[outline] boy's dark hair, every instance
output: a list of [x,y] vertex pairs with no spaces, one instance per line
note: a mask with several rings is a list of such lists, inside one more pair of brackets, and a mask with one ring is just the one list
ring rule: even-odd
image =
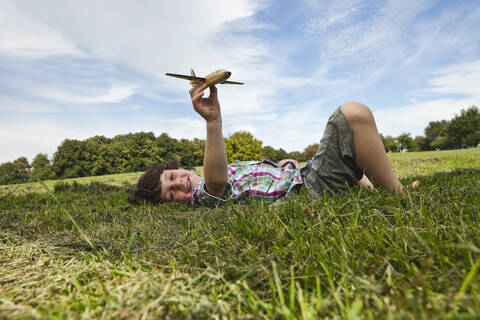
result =
[[173,169],[178,169],[178,161],[173,160],[166,163],[162,163],[154,164],[150,165],[146,170],[140,177],[138,181],[135,189],[131,189],[127,190],[127,197],[130,202],[137,203],[146,202],[153,203],[157,203],[162,202],[159,197],[160,191],[159,187],[160,177],[162,173],[166,170]]

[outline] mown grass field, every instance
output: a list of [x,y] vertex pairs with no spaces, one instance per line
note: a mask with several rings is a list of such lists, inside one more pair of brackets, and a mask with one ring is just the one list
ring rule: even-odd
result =
[[[32,185],[2,186],[0,192],[0,318],[39,318],[50,319],[93,318],[176,319],[181,318],[264,319],[402,319],[453,318],[478,319],[480,313],[480,148],[467,150],[396,154],[389,155],[395,171],[405,185],[419,178],[423,184],[417,189],[407,191],[404,197],[378,191],[370,192],[356,187],[347,194],[313,200],[303,193],[295,200],[269,206],[258,203],[213,209],[197,208],[179,204],[133,206],[126,201],[123,181],[134,182],[139,174],[103,177],[104,181],[117,187],[98,184],[67,186],[55,193],[42,191]],[[84,178],[88,183],[97,178]]]

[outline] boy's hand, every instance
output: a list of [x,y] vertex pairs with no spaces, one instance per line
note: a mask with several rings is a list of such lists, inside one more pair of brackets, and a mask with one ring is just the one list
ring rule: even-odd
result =
[[295,168],[299,168],[300,166],[298,161],[294,159],[284,159],[278,162],[279,167],[280,166],[283,166],[285,163],[290,162],[294,164]]
[[192,103],[195,111],[199,114],[208,122],[216,121],[217,120],[221,120],[221,116],[220,107],[217,95],[217,90],[215,86],[210,86],[210,93],[207,98],[203,98],[204,91],[208,86],[206,82],[204,82],[194,87],[189,91],[191,96]]

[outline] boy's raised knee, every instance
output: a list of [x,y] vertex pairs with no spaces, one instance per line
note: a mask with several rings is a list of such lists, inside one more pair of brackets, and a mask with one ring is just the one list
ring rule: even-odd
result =
[[344,115],[347,119],[350,124],[355,123],[362,123],[375,121],[373,115],[370,109],[365,105],[361,103],[357,102],[347,102],[341,106],[341,110]]

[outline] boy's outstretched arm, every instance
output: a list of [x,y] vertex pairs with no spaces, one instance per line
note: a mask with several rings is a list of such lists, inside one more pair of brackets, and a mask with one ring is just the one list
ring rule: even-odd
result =
[[194,110],[202,116],[206,121],[206,127],[207,131],[204,158],[204,177],[207,191],[211,194],[217,196],[222,197],[224,192],[225,185],[227,181],[227,159],[222,130],[222,121],[220,107],[217,95],[217,90],[215,86],[210,86],[210,93],[207,98],[203,98],[204,90],[209,86],[205,83],[201,83],[190,90]]

